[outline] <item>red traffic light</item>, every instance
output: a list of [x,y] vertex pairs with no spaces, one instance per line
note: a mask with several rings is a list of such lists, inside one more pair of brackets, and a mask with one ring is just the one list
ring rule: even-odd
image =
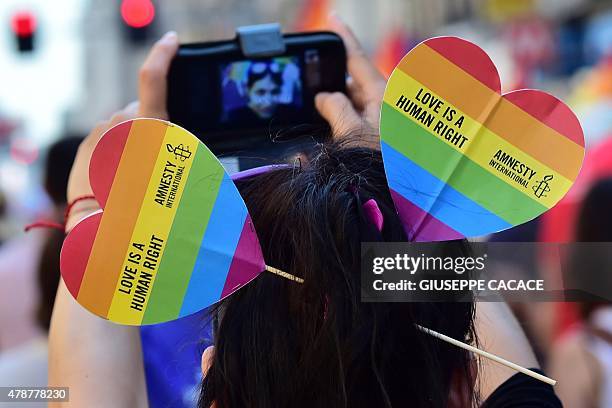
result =
[[14,33],[17,47],[17,50],[22,53],[32,52],[34,48],[34,39],[36,31],[36,19],[33,13],[26,11],[21,11],[16,13],[12,16],[11,23],[12,29]]
[[121,14],[122,18],[127,25],[134,28],[142,28],[150,24],[154,20],[155,14],[155,7],[151,0],[123,0],[121,4]]
[[27,11],[21,11],[13,15],[11,23],[13,31],[17,36],[22,37],[31,36],[35,32],[36,26],[36,20],[33,14]]

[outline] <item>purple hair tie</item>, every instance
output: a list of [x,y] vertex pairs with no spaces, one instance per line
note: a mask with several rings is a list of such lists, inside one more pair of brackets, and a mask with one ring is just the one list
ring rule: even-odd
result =
[[375,199],[370,199],[361,206],[367,219],[376,227],[379,232],[382,232],[384,221],[383,215]]

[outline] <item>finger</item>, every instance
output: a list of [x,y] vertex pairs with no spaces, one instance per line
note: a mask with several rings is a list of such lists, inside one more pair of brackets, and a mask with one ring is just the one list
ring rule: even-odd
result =
[[347,55],[347,68],[349,73],[357,85],[366,89],[370,89],[378,91],[382,82],[383,92],[385,79],[370,61],[360,43],[352,31],[336,13],[331,13],[328,18],[329,28],[339,34],[345,44]]
[[202,373],[204,377],[206,376],[209,370],[212,365],[214,358],[214,351],[215,347],[213,346],[208,346],[204,351],[202,355],[201,362],[201,367]]
[[139,75],[139,94],[140,106],[139,115],[145,117],[151,117],[163,119],[167,119],[166,97],[167,89],[167,76],[170,64],[178,49],[179,43],[177,34],[172,31],[165,34],[153,47],[140,70]]
[[320,114],[331,126],[333,135],[337,137],[341,137],[360,127],[361,125],[361,120],[358,114],[353,107],[351,102],[344,93],[336,92],[332,93],[322,92],[316,95],[315,100],[315,106]]

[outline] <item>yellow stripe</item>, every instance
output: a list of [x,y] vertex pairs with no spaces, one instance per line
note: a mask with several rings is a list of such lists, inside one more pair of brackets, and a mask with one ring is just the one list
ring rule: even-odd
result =
[[[443,99],[422,84],[400,70],[395,70],[390,79],[384,97],[384,101],[423,128],[432,133],[432,137],[436,137],[463,154],[495,176],[548,208],[552,207],[568,190],[573,182],[537,160],[496,134]],[[416,102],[417,106],[424,107],[424,105],[415,98],[420,89],[424,89],[421,94],[428,92],[444,101],[437,114],[427,106],[427,112],[434,117],[433,122],[430,126],[412,117],[410,113],[395,105],[403,94],[408,100]],[[527,186],[522,185],[489,165],[497,151],[501,150],[537,172],[529,181],[527,177],[521,177],[528,181]],[[467,138],[461,147],[457,144],[451,143],[434,131],[439,120]],[[551,190],[538,199],[533,189],[546,175],[553,175],[553,179],[547,182]],[[450,122],[442,118],[447,107],[458,111]],[[464,120],[460,128],[454,125],[463,114]],[[430,160],[437,160],[433,156]]]
[[[180,201],[197,148],[198,141],[188,135],[186,131],[178,127],[169,125],[162,144],[145,194],[136,225],[133,231],[129,247],[123,262],[122,272],[117,282],[108,316],[110,320],[123,324],[140,325],[150,297],[159,266]],[[170,181],[171,185],[165,198],[160,199],[165,205],[156,202],[158,190],[166,167],[175,173],[165,172],[173,177]],[[164,240],[158,256],[148,262],[149,267],[145,267],[146,263],[147,252],[153,235]],[[189,159],[182,161],[167,149],[167,143],[174,147],[181,145],[188,147],[192,153]],[[171,208],[167,207],[173,183],[180,167],[184,167],[181,176]],[[130,280],[125,268],[137,269],[136,279]],[[145,294],[143,303],[134,302],[134,296],[137,291]],[[140,259],[135,263],[130,261],[130,253],[140,255]],[[133,243],[145,245],[142,252]],[[153,275],[150,279],[146,279],[146,273]],[[168,161],[177,167],[168,166]]]

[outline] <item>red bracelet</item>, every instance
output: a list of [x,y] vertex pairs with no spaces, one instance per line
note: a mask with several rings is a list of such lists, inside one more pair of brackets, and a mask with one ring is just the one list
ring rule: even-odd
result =
[[65,211],[63,224],[55,222],[42,220],[29,224],[24,227],[24,231],[27,232],[34,228],[50,228],[65,231],[66,224],[71,211],[76,203],[86,200],[95,200],[95,195],[84,195],[76,198],[67,205]]
[[59,223],[48,221],[37,221],[32,223],[25,226],[24,228],[24,232],[28,232],[32,229],[37,228],[47,228],[60,230],[64,232],[65,226]]
[[66,206],[65,214],[64,215],[64,228],[66,224],[71,211],[75,204],[76,204],[81,201],[88,200],[95,200],[95,196],[93,195],[84,195],[76,198]]

